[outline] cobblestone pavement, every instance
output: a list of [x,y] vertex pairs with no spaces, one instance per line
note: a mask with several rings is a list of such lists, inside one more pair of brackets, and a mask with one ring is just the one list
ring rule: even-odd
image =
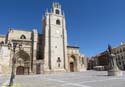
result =
[[87,72],[82,72],[66,73],[51,74],[39,75],[18,75],[18,76],[16,75],[15,83],[17,86],[18,87],[125,87],[125,71],[124,74],[122,77],[119,77],[107,76],[107,72],[101,71],[85,71]]

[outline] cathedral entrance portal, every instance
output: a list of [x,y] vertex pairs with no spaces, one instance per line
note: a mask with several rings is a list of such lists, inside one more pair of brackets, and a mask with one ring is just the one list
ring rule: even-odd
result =
[[18,66],[16,70],[16,74],[19,75],[24,75],[24,67],[22,66]]
[[76,65],[76,60],[74,56],[71,56],[70,59],[69,64],[70,72],[75,72],[76,71],[77,63]]
[[16,74],[19,75],[24,75],[24,74],[28,75],[30,70],[30,64],[31,66],[30,58],[29,54],[23,50],[20,50],[20,51],[16,53]]

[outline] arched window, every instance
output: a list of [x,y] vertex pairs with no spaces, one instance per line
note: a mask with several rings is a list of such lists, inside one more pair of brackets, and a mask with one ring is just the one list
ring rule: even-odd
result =
[[59,10],[57,8],[55,11],[56,14],[60,14]]
[[60,20],[57,19],[56,22],[57,25],[60,25]]
[[20,39],[26,39],[26,36],[25,35],[21,35]]

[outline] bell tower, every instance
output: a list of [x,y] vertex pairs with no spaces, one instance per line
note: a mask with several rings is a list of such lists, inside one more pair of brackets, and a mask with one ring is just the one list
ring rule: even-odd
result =
[[66,29],[65,18],[64,14],[61,9],[61,5],[58,3],[53,3],[53,7],[52,5],[51,13],[50,11],[49,13],[47,9],[45,15],[42,20],[43,24],[43,35],[44,39],[43,41],[44,45],[43,43],[44,48],[43,46],[44,54],[44,70],[46,71],[50,71],[54,72],[59,71],[59,72],[63,71],[67,71],[68,67],[67,54],[67,33]]

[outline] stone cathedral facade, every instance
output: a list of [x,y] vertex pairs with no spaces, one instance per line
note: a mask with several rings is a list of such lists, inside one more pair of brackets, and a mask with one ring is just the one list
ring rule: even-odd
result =
[[[45,73],[64,72],[70,72],[81,71],[86,70],[86,60],[84,57],[84,55],[80,54],[79,49],[79,47],[73,46],[68,46],[67,43],[67,34],[65,18],[63,11],[62,13],[61,5],[58,3],[53,3],[52,9],[51,12],[46,11],[44,16],[42,19],[42,26],[43,26],[42,30],[42,34],[37,33],[37,29],[33,29],[32,31],[28,31],[24,30],[10,28],[7,34],[8,35],[1,35],[0,38],[1,45],[0,46],[0,73],[11,73],[12,59],[14,56],[16,60],[15,67],[15,73],[19,75],[22,74],[40,74]],[[17,43],[16,44],[15,54],[13,51],[13,44]]]

